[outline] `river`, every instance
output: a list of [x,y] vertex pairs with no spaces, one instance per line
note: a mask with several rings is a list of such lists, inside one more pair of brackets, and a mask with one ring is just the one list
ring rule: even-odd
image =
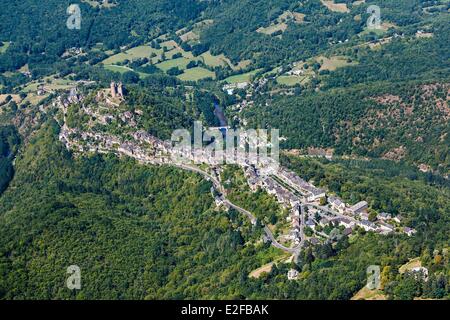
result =
[[214,102],[214,113],[216,117],[219,121],[220,127],[227,127],[228,125],[228,123],[223,111],[218,101],[218,100],[215,99]]

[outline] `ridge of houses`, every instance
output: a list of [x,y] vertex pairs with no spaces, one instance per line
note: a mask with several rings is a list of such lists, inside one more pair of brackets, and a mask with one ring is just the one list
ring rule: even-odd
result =
[[[392,225],[392,221],[400,224],[402,217],[398,216],[394,217],[390,214],[383,212],[378,215],[376,222],[369,221],[367,201],[361,201],[351,206],[347,204],[337,196],[327,195],[326,190],[317,187],[301,178],[293,172],[280,167],[275,170],[266,168],[265,165],[270,163],[269,159],[257,159],[263,161],[255,162],[246,154],[236,150],[232,156],[235,163],[242,167],[248,184],[251,190],[255,192],[260,188],[275,196],[279,204],[283,207],[291,210],[288,219],[291,223],[291,228],[287,237],[297,245],[303,240],[303,227],[308,227],[314,231],[317,225],[324,227],[329,224],[344,227],[344,233],[349,234],[357,226],[365,230],[385,234],[395,232],[396,228]],[[140,129],[131,134],[132,139],[128,140],[104,133],[82,132],[76,129],[69,129],[65,123],[60,132],[60,140],[70,149],[86,150],[103,153],[111,152],[132,157],[141,162],[153,164],[171,164],[174,160],[174,156],[181,156],[188,160],[215,166],[220,163],[220,159],[228,159],[230,155],[218,150],[214,155],[204,149],[194,149],[182,150],[172,147],[172,142],[161,140]],[[57,102],[66,114],[68,104],[82,101],[83,97],[75,89],[70,92],[68,99],[58,98]],[[308,217],[305,222],[300,214],[301,206],[315,209],[321,217],[320,221]],[[128,124],[135,120],[135,115],[130,112],[126,112],[121,115],[123,121]],[[405,227],[401,231],[410,236],[417,232],[411,228]],[[122,96],[123,93],[115,83],[111,83],[111,90],[119,90],[115,93]],[[89,114],[93,112],[83,106],[82,110]],[[323,199],[327,199],[326,205],[323,205]],[[103,118],[96,116],[97,121]]]

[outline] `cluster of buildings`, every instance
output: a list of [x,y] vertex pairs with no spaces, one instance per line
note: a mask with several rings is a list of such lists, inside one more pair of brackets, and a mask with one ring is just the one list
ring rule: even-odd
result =
[[261,174],[261,170],[252,165],[244,167],[244,172],[247,179],[248,184],[252,191],[255,191],[259,188],[263,188],[270,194],[275,196],[280,204],[285,208],[294,207],[300,203],[300,198],[290,191],[283,187],[273,178],[269,175]]
[[226,92],[229,94],[227,95],[233,95],[234,91],[234,90],[239,89],[246,89],[249,85],[249,83],[247,82],[242,82],[240,83],[236,83],[224,85],[222,89]]
[[294,245],[297,246],[301,243],[302,239],[302,237],[304,237],[302,224],[301,209],[299,204],[295,204],[292,208],[290,214],[290,215],[287,219],[291,224],[291,228],[287,237],[287,239],[293,241]]
[[265,176],[262,183],[264,188],[266,189],[268,193],[275,196],[280,204],[285,208],[294,207],[300,203],[300,198],[290,191],[283,187],[274,179],[269,176]]
[[327,196],[325,190],[316,187],[297,176],[295,173],[282,169],[280,169],[278,177],[290,186],[305,196],[309,202],[313,202],[325,197]]

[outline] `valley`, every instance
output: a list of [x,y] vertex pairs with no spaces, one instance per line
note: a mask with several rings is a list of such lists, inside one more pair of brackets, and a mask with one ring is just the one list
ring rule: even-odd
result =
[[[202,1],[136,0],[82,1],[50,0],[38,4],[30,0],[5,0],[0,16],[0,299],[161,300],[380,300],[448,299],[450,295],[449,233],[450,224],[450,1],[388,0],[252,0]],[[71,291],[64,286],[68,265],[79,265],[83,271],[83,288]],[[379,266],[379,286],[373,290],[367,287],[370,266]],[[80,28],[69,28],[68,19],[74,18],[70,5],[79,6]]]

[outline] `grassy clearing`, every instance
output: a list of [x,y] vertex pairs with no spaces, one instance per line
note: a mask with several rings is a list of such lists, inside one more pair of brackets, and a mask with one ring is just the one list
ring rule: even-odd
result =
[[207,65],[214,67],[230,65],[231,67],[231,61],[222,54],[218,56],[214,56],[209,52],[211,51],[208,51],[200,55],[200,59]]
[[278,76],[276,80],[278,84],[282,85],[291,86],[295,86],[296,84],[300,84],[308,77],[292,76]]
[[26,63],[25,65],[21,67],[18,71],[22,73],[29,72],[30,72],[29,67],[28,63],[27,65]]
[[305,14],[294,12],[289,11],[285,11],[274,21],[272,22],[270,26],[266,27],[260,27],[260,28],[256,30],[256,32],[268,35],[271,35],[279,31],[283,32],[287,29],[288,25],[287,22],[289,21],[293,22],[297,24],[300,24],[304,22]]
[[192,31],[189,31],[189,32],[182,34],[180,37],[183,42],[198,41],[200,37],[199,35]]
[[335,71],[336,69],[344,67],[355,64],[356,63],[352,63],[348,62],[348,58],[344,56],[336,56],[328,58],[324,56],[320,56],[315,58],[316,61],[321,64],[321,66],[320,71],[325,70],[331,71]]
[[114,72],[118,72],[122,74],[129,71],[134,71],[134,70],[130,68],[125,66],[111,65],[106,65],[103,67],[107,70]]
[[266,252],[261,252],[257,254],[259,260],[263,265],[249,273],[249,277],[254,278],[259,278],[262,274],[270,272],[274,264],[280,263],[281,262],[286,263],[290,263],[292,256],[278,249],[272,247]]
[[9,95],[11,96],[13,101],[14,101],[18,104],[29,102],[30,104],[35,105],[39,104],[40,102],[49,96],[49,94],[47,94],[40,96],[34,93],[28,93],[26,97],[22,100],[18,94],[1,94],[0,97],[0,104],[4,103],[6,99]]
[[264,273],[270,273],[274,264],[275,263],[271,262],[263,266],[252,271],[249,275],[250,278],[258,278]]
[[4,45],[0,47],[0,54],[4,53],[9,48],[10,44],[9,42],[2,42],[3,44]]
[[113,72],[117,72],[122,74],[129,71],[137,73],[141,79],[145,78],[149,76],[149,74],[138,72],[126,66],[108,65],[107,65],[103,67],[105,68],[105,69]]
[[389,29],[391,28],[395,28],[398,27],[394,24],[389,22],[382,22],[380,28],[378,29],[370,29],[366,27],[364,29],[359,35],[361,36],[373,33],[380,37],[386,34]]
[[279,23],[277,24],[273,24],[267,27],[262,27],[258,29],[257,30],[258,33],[266,34],[267,35],[271,35],[279,31],[283,32],[287,29],[288,25],[285,23]]
[[399,268],[399,272],[402,274],[408,271],[414,269],[412,268],[417,268],[422,266],[421,262],[419,257],[412,259],[407,263],[403,265]]
[[[233,65],[229,59],[224,55],[213,56],[209,51],[198,57],[194,57],[192,53],[183,50],[175,41],[167,39],[167,37],[160,37],[164,41],[159,45],[166,48],[166,53],[164,51],[165,61],[162,61],[163,49],[153,49],[148,45],[144,45],[136,47],[109,57],[103,61],[104,68],[111,71],[123,73],[127,71],[134,71],[126,66],[118,66],[117,64],[126,60],[132,61],[141,58],[149,58],[153,55],[151,62],[162,71],[166,72],[172,68],[177,67],[181,70],[186,70],[187,64],[192,61],[202,61],[207,65],[213,67],[224,67],[228,66],[237,71],[247,67],[251,64],[251,60],[240,61],[238,65]],[[194,70],[179,76],[183,79],[194,81],[209,77],[215,77],[215,74],[203,68],[193,68]],[[182,57],[173,59],[175,54],[181,54]],[[139,73],[141,77],[146,77],[148,74]],[[209,24],[211,22],[205,22],[203,25]],[[180,29],[180,34],[184,31]]]
[[73,83],[70,80],[62,78],[55,78],[52,76],[47,76],[49,77],[44,77],[42,82],[33,81],[28,84],[21,91],[25,93],[29,93],[37,91],[38,87],[42,85],[48,90],[54,91],[59,90],[65,90],[70,88],[73,87]]
[[262,69],[258,69],[249,72],[237,75],[231,76],[225,79],[224,81],[230,84],[246,82],[250,82],[252,78],[255,74],[261,70]]
[[278,17],[277,21],[280,22],[284,22],[288,20],[292,21],[295,23],[300,24],[304,22],[305,14],[300,13],[296,12],[286,11]]
[[185,70],[187,65],[190,61],[191,60],[183,57],[175,59],[171,60],[168,60],[155,65],[157,67],[165,72],[172,68],[177,67],[181,70]]
[[232,69],[235,70],[239,70],[244,69],[250,66],[252,62],[251,60],[243,60],[239,62],[236,66],[232,66]]
[[211,78],[215,79],[215,73],[211,71],[204,68],[198,67],[194,67],[196,68],[186,69],[184,73],[178,76],[179,79],[183,81],[198,81],[202,79]]
[[350,12],[350,11],[345,3],[335,3],[334,1],[330,0],[321,0],[322,4],[327,7],[330,11],[343,13],[347,13]]
[[142,45],[117,54],[110,57],[104,60],[103,63],[105,65],[118,64],[116,63],[122,62],[128,59],[129,61],[134,60],[140,58],[150,58],[152,54],[153,53],[159,56],[161,55],[162,51],[161,49],[154,49],[147,45]]
[[195,23],[191,31],[187,28],[183,28],[177,31],[176,33],[180,38],[183,42],[193,43],[197,43],[199,42],[200,34],[203,30],[206,27],[212,24],[213,24],[213,20],[205,20]]
[[358,6],[365,3],[365,0],[358,0],[352,3],[354,4],[351,5],[355,6]]
[[252,62],[251,60],[246,60],[240,61],[237,65],[233,65],[233,63],[223,54],[216,56],[213,55],[208,51],[199,56],[202,61],[207,65],[212,67],[216,67],[220,66],[224,67],[228,65],[232,70],[236,71],[244,69],[250,66]]
[[351,299],[352,300],[387,300],[387,299],[383,292],[379,290],[371,290],[364,286],[361,290],[356,293]]
[[37,105],[43,100],[49,96],[49,94],[46,94],[42,96],[38,96],[37,94],[28,94],[28,95],[24,100],[23,102],[28,102],[33,105]]
[[173,59],[173,55],[180,53],[182,54],[182,56],[188,59],[195,60],[195,58],[191,52],[187,52],[183,50],[183,49],[179,47],[176,47],[165,53],[165,56],[170,59]]
[[166,50],[171,50],[178,47],[178,44],[173,40],[167,40],[167,41],[160,43],[160,45],[162,48],[165,47],[168,49]]
[[11,99],[17,103],[20,103],[21,101],[21,99],[19,95],[15,94],[0,94],[0,104],[4,103],[7,97],[10,96],[13,98]]

